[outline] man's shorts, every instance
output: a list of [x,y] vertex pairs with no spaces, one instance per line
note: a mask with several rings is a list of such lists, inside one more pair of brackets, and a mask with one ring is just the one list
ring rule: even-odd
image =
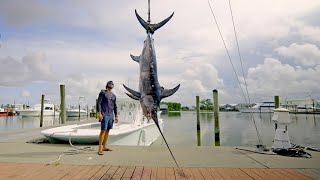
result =
[[108,130],[113,128],[113,126],[114,118],[110,116],[106,115],[104,115],[102,120],[101,123],[101,130]]

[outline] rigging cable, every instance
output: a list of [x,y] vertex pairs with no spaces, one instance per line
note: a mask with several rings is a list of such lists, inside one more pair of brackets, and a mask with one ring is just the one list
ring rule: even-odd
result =
[[[244,92],[242,88],[241,83],[238,76],[233,63],[230,56],[229,51],[226,45],[225,41],[223,37],[218,23],[212,8],[209,0],[208,1],[208,3],[213,17],[216,25],[218,29],[220,36],[222,40],[227,54],[230,62],[232,66],[233,70],[238,81],[239,85],[240,88],[246,103],[251,102],[249,98],[249,95],[246,80],[245,80],[245,84],[249,101],[248,102],[247,97]],[[260,134],[257,128],[257,126],[255,120],[253,116],[253,112],[251,110],[251,117],[255,127],[260,145],[263,145],[262,139]],[[243,68],[240,52],[238,43],[237,36],[236,37],[236,38],[238,49],[238,53],[240,57],[241,67],[242,67],[243,77],[245,78]],[[231,13],[232,14],[231,6],[230,0],[229,1],[229,2]],[[233,18],[233,14],[232,16],[233,26],[234,24]],[[235,27],[234,25],[234,31],[235,29]],[[235,31],[235,35],[236,35],[236,31]]]

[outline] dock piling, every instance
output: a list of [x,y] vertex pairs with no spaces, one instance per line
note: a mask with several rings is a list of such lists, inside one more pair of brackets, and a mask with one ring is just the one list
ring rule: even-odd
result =
[[65,85],[62,85],[61,83],[60,88],[60,96],[61,102],[60,107],[61,123],[64,124],[66,120],[66,116],[65,101]]
[[201,136],[200,121],[200,107],[199,103],[200,101],[200,97],[198,96],[196,96],[196,103],[197,119],[197,146],[201,146]]
[[274,96],[275,105],[275,109],[279,108],[280,106],[279,96]]
[[44,94],[42,94],[41,99],[41,106],[40,121],[40,127],[43,127],[43,115],[44,111],[43,113],[44,109]]
[[214,89],[213,91],[213,95],[214,109],[214,122],[215,126],[214,130],[215,138],[215,146],[220,146],[220,136],[219,119],[219,109],[218,94],[218,90]]

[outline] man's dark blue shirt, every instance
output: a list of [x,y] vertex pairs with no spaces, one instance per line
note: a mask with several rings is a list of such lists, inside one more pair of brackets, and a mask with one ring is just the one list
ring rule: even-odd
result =
[[117,111],[116,96],[111,92],[107,92],[109,91],[102,90],[99,94],[97,108],[97,110],[99,113],[100,111],[103,116],[107,115],[113,117],[114,115],[117,116]]

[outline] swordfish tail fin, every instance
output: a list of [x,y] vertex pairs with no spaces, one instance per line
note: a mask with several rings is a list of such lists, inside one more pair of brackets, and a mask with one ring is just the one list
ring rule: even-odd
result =
[[146,29],[147,33],[149,33],[153,34],[156,30],[160,28],[164,25],[173,17],[174,13],[174,12],[167,18],[164,20],[156,24],[151,24],[147,22],[140,17],[136,10],[135,9],[135,13],[138,20],[142,26]]

